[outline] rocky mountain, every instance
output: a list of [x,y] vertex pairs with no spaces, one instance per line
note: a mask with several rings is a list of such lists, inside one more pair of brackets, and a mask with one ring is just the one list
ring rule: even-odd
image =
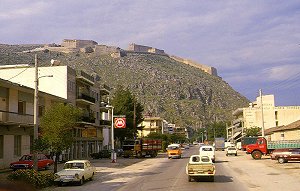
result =
[[34,63],[34,54],[38,54],[39,62],[40,66],[49,66],[51,59],[59,60],[62,65],[68,65],[74,68],[84,70],[90,73],[97,73],[100,77],[100,82],[105,84],[113,88],[117,88],[119,84],[130,89],[144,106],[146,115],[159,116],[165,119],[169,122],[174,123],[179,126],[189,126],[194,127],[214,121],[229,121],[232,117],[232,111],[239,107],[244,107],[248,105],[249,101],[237,92],[227,83],[219,77],[211,75],[197,68],[177,61],[166,55],[162,55],[145,53],[127,52],[126,56],[113,58],[109,55],[103,55],[95,52],[89,53],[80,52],[66,53],[43,50],[35,52],[27,51],[44,45],[6,45],[2,44],[0,47],[0,65],[13,64],[27,64]]

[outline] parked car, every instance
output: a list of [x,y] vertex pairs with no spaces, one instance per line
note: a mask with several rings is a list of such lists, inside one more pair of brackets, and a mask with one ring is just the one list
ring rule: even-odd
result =
[[[33,159],[33,154],[25,154],[27,155],[23,155],[19,160],[19,161],[14,162],[10,163],[10,168],[14,170],[21,169],[32,169],[33,167],[34,162]],[[38,168],[39,170],[44,169],[48,169],[52,164],[53,166],[54,161],[53,160],[48,158],[46,155],[42,154],[38,154],[37,156],[38,160]]]
[[230,155],[234,155],[237,156],[237,148],[235,147],[227,147],[226,150],[226,156]]
[[289,161],[300,161],[300,149],[275,149],[271,154],[271,159],[274,160],[279,160],[277,161],[281,164],[285,163]]
[[85,180],[92,180],[96,172],[96,168],[87,160],[71,160],[73,161],[69,161],[64,164],[63,170],[59,171],[60,172],[55,173],[55,179],[54,181],[60,186],[67,183],[76,183],[80,185],[82,185],[83,184]]

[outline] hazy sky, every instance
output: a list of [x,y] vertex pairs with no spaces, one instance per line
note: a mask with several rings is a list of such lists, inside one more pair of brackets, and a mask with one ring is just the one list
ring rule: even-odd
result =
[[253,102],[258,94],[258,90],[262,88],[263,94],[275,94],[276,106],[287,105],[300,105],[300,0],[294,0],[283,1],[279,0],[167,0],[87,0],[83,1],[75,0],[0,0],[0,44],[18,44],[61,43],[63,39],[78,39],[93,40],[101,44],[111,45],[126,49],[131,42],[163,49],[169,54],[191,59],[200,63],[217,68],[218,74],[236,90]]

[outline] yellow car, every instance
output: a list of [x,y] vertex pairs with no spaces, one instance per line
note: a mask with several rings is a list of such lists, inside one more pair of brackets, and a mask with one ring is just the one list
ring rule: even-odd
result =
[[172,145],[168,145],[167,150],[167,154],[169,159],[174,158],[181,158],[182,154],[182,150],[181,149],[180,144],[170,144]]

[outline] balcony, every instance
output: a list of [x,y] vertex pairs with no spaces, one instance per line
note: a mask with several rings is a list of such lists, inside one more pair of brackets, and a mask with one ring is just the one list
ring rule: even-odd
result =
[[80,70],[76,70],[76,79],[89,84],[92,85],[94,85],[95,81],[94,77]]
[[95,117],[93,116],[81,116],[78,122],[81,123],[87,123],[92,124],[90,123],[95,123]]
[[32,115],[24,114],[20,114],[15,112],[11,112],[5,111],[0,110],[0,122],[1,124],[12,125],[26,125],[33,126],[34,116]]
[[82,93],[80,93],[77,97],[76,102],[79,103],[86,104],[90,105],[95,104],[95,98],[92,97],[86,94]]

